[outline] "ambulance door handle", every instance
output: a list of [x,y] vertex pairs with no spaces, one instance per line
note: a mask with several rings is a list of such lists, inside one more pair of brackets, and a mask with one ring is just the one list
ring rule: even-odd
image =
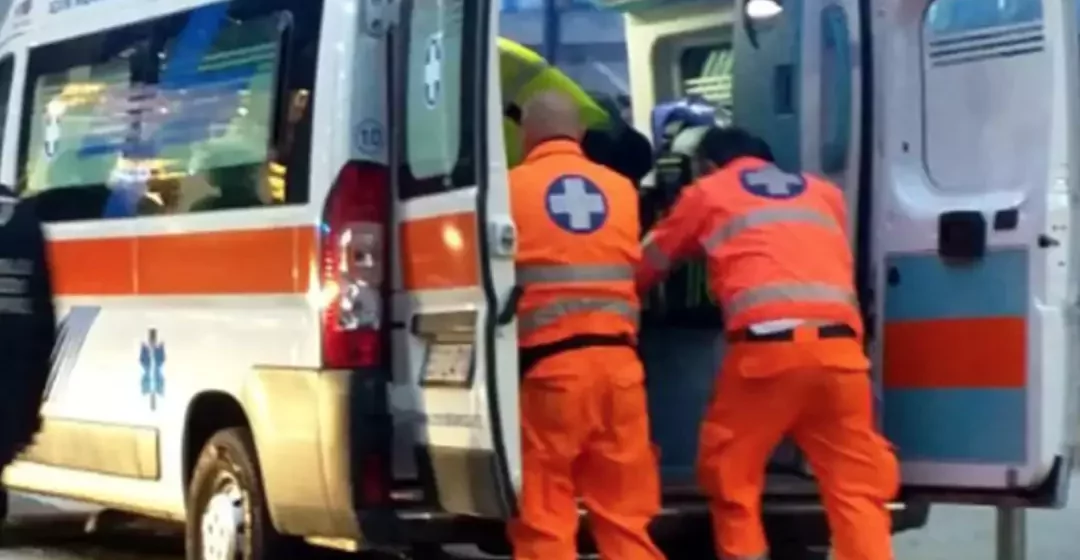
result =
[[890,286],[894,286],[899,285],[901,279],[899,269],[894,266],[889,266],[886,277],[887,284]]
[[488,228],[488,239],[489,249],[492,257],[506,259],[511,259],[516,255],[517,241],[516,227],[509,217],[499,217],[489,221]]
[[988,249],[988,223],[982,211],[976,210],[955,210],[942,213],[938,217],[938,239],[937,254],[948,264],[954,266],[963,266],[984,258]]
[[[507,260],[511,260],[515,257],[517,249],[517,234],[515,225],[509,216],[500,216],[488,221],[488,246],[491,257]],[[505,301],[498,310],[496,318],[497,325],[501,327],[506,326],[513,322],[517,314],[518,306],[523,294],[523,289],[517,285],[513,285]]]

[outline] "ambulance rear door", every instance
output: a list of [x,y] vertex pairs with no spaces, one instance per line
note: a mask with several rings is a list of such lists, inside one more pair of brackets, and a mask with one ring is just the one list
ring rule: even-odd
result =
[[872,242],[876,336],[873,355],[883,383],[883,429],[900,454],[905,494],[942,501],[1061,507],[1067,495],[1070,447],[1076,429],[1077,270],[1077,190],[1078,186],[1076,13],[1073,0],[874,0],[875,112]]
[[734,123],[762,137],[769,143],[780,166],[793,171],[809,172],[826,177],[844,189],[852,226],[857,215],[859,170],[861,152],[862,70],[862,0],[803,0],[780,2],[781,11],[767,17],[749,0],[736,2],[734,44]]
[[514,273],[515,230],[511,221],[505,158],[503,151],[495,37],[499,6],[487,0],[401,0],[390,66],[395,69],[395,90],[391,96],[393,140],[391,154],[400,226],[396,237],[400,266],[395,314],[399,329],[408,330],[406,348],[396,350],[395,358],[408,362],[408,368],[396,368],[395,376],[405,371],[419,399],[411,425],[418,431],[418,470],[444,511],[487,518],[505,518],[514,514],[521,470],[517,390],[518,382],[516,327],[513,316]]

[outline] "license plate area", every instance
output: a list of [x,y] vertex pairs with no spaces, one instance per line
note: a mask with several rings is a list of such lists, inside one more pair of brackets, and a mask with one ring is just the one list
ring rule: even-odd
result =
[[421,387],[456,387],[465,388],[471,386],[473,377],[474,365],[474,345],[470,344],[440,343],[433,343],[428,345],[421,377]]

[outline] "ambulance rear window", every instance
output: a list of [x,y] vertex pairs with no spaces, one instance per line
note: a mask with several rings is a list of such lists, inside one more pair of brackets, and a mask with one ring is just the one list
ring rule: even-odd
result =
[[418,1],[404,3],[405,33],[408,46],[405,61],[404,156],[398,189],[400,198],[412,198],[476,185],[475,158],[475,136],[478,119],[476,99],[481,93],[476,86],[483,81],[476,79],[478,50],[483,43],[476,28],[479,18],[479,2],[464,0],[446,0],[442,2]]

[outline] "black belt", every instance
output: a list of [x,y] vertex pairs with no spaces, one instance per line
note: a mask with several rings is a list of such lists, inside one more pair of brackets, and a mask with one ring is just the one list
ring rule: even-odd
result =
[[[739,329],[726,334],[726,340],[731,343],[742,342],[771,342],[794,341],[795,337],[795,332],[800,326],[766,333],[753,332],[750,328]],[[821,339],[858,338],[857,331],[848,324],[830,324],[817,327],[817,336]]]
[[543,360],[561,353],[592,347],[611,347],[622,346],[634,349],[635,345],[630,336],[625,335],[580,334],[557,340],[549,343],[519,348],[519,365],[520,375],[523,380],[527,373]]

